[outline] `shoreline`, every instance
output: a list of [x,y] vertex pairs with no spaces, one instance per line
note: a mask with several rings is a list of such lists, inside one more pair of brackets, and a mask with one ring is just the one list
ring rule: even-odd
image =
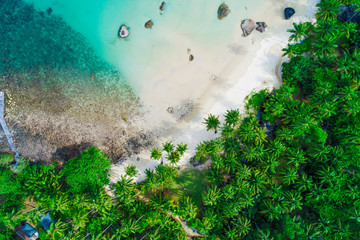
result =
[[[311,21],[316,9],[317,0],[308,0],[304,7],[302,15],[296,14],[289,20],[279,19],[270,25],[262,35],[255,30],[252,34],[244,39],[252,43],[245,46],[250,48],[249,54],[244,57],[252,58],[250,62],[246,62],[244,58],[233,65],[238,71],[223,71],[223,76],[230,76],[234,82],[228,81],[226,85],[217,84],[213,84],[202,97],[195,110],[177,123],[164,135],[156,140],[152,147],[161,147],[161,144],[166,141],[171,141],[175,144],[182,143],[188,144],[189,150],[177,165],[179,166],[191,166],[189,163],[190,159],[195,153],[195,148],[198,143],[217,137],[214,133],[206,131],[205,125],[202,123],[204,118],[209,114],[220,115],[220,120],[224,119],[222,115],[228,109],[239,108],[241,113],[244,113],[243,102],[246,96],[254,90],[259,90],[265,88],[275,88],[281,86],[281,79],[279,79],[282,62],[286,60],[282,55],[281,49],[287,46],[289,34],[285,31],[291,27],[293,22],[306,21]],[[125,168],[130,165],[135,165],[139,171],[134,180],[141,181],[145,179],[144,170],[148,168],[152,169],[161,162],[160,161],[150,160],[150,149],[141,150],[140,154],[125,158],[119,163],[112,165],[110,178],[113,183],[117,178],[125,173]],[[239,77],[239,69],[244,70],[245,73]]]

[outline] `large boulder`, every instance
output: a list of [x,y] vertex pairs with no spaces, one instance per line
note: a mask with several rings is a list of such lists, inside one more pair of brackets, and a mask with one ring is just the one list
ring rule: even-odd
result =
[[251,19],[246,19],[241,22],[241,27],[243,32],[243,36],[246,37],[256,28],[256,26],[255,22]]
[[290,19],[295,13],[295,9],[294,9],[290,7],[286,7],[284,11],[285,19]]
[[256,30],[262,33],[263,32],[264,32],[267,26],[268,25],[264,22],[256,22],[257,25]]
[[152,28],[153,24],[152,20],[150,20],[145,23],[145,28],[150,29],[148,28]]
[[340,11],[340,12],[337,17],[339,21],[346,22],[351,22],[359,24],[360,22],[360,17],[359,12],[355,12],[353,5],[349,5],[347,6],[343,6],[339,7]]
[[221,20],[225,17],[230,13],[230,10],[228,6],[224,3],[223,3],[219,6],[217,14],[219,20]]
[[121,25],[119,30],[118,35],[120,38],[126,38],[130,33],[126,25],[122,24],[124,25]]

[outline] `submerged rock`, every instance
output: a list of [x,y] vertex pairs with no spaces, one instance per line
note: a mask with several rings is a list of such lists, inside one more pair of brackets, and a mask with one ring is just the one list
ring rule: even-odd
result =
[[52,8],[47,8],[49,9],[46,9],[47,14],[50,15],[52,12],[53,11]]
[[193,61],[194,59],[194,57],[191,53],[189,56],[189,61]]
[[119,30],[118,35],[120,38],[126,38],[130,33],[126,25],[121,25]]
[[360,22],[360,17],[359,12],[355,12],[354,6],[353,5],[349,5],[347,6],[343,6],[339,7],[340,11],[340,12],[337,17],[339,21],[346,22],[350,21],[351,22],[359,24]]
[[153,24],[152,20],[150,20],[145,23],[145,28],[150,29],[148,28],[152,28]]
[[264,32],[267,26],[268,25],[264,22],[257,22],[255,23],[259,26],[256,27],[256,30],[262,33],[263,32]]
[[243,36],[246,37],[256,28],[255,22],[251,19],[246,19],[242,21],[241,26],[241,27],[243,31]]
[[218,11],[218,15],[217,15],[219,20],[221,20],[225,17],[230,13],[230,10],[228,6],[224,3],[223,3],[219,6]]
[[290,19],[295,13],[295,9],[294,9],[290,7],[286,7],[284,11],[285,19]]
[[163,1],[160,6],[160,10],[163,11],[164,11],[166,5],[167,4]]

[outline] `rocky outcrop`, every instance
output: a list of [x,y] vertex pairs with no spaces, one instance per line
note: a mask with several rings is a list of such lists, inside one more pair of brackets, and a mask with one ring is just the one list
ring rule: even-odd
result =
[[225,17],[230,13],[230,10],[228,6],[224,3],[223,3],[219,6],[218,10],[217,14],[218,14],[217,16],[219,20],[221,20]]
[[290,7],[286,7],[284,11],[285,19],[290,19],[295,13],[295,9],[294,9]]
[[163,11],[164,11],[166,5],[167,4],[163,1],[160,6],[160,10]]
[[124,38],[128,37],[128,36],[130,33],[127,26],[125,25],[121,25],[119,30],[118,35],[120,38]]
[[243,32],[243,36],[246,37],[256,28],[256,26],[255,22],[251,19],[246,19],[241,22],[241,27]]
[[354,6],[353,5],[349,5],[347,6],[343,6],[339,7],[340,11],[340,12],[337,18],[338,18],[339,21],[346,22],[351,22],[359,24],[360,22],[360,17],[359,12],[355,12]]
[[264,22],[256,22],[257,25],[256,30],[262,33],[263,32],[264,32],[267,26],[268,25]]
[[152,20],[150,20],[145,23],[145,28],[150,29],[148,28],[152,28],[153,24]]

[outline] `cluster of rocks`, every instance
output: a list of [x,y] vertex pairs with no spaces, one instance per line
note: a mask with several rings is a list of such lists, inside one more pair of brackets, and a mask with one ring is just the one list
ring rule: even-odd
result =
[[[122,38],[127,38],[130,33],[129,28],[124,24],[122,24],[119,29],[118,34],[119,37]],[[144,25],[146,29],[150,29],[152,28],[154,24],[152,20],[150,18]],[[161,12],[165,10],[166,3],[163,1],[160,6],[159,8]]]
[[256,22],[256,25],[254,21],[255,20],[250,19],[246,19],[241,22],[241,28],[243,32],[243,36],[245,37],[249,36],[254,29],[255,29],[260,32],[264,32],[267,26],[268,25],[264,22]]

